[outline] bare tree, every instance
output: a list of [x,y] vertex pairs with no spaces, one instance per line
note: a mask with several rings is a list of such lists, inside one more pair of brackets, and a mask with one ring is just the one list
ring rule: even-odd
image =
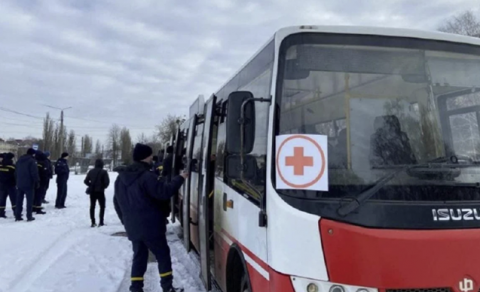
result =
[[121,144],[120,137],[121,130],[118,125],[114,124],[110,129],[108,136],[109,153],[110,151],[113,165],[114,166],[116,166],[120,151],[120,142]]
[[132,150],[132,141],[129,130],[125,127],[123,127],[120,133],[121,159],[125,164],[130,164],[132,161],[132,154],[131,156]]
[[173,115],[169,115],[165,118],[164,118],[160,124],[156,126],[157,132],[157,134],[160,139],[160,143],[165,143],[169,141],[173,134],[175,134],[178,126],[182,120],[182,117]]
[[67,144],[65,148],[71,157],[75,157],[76,155],[76,138],[75,133],[72,129],[68,135]]
[[86,135],[82,137],[81,150],[81,156],[83,157],[87,155],[87,154],[91,154],[93,150],[93,138],[88,135]]
[[54,122],[50,117],[49,113],[47,113],[45,120],[44,118],[43,129],[43,147],[41,147],[45,150],[52,150],[54,146],[54,135],[55,133]]
[[444,32],[470,36],[480,37],[480,20],[472,11],[468,10],[457,15],[447,20],[446,20],[445,24],[441,25],[437,30]]
[[137,143],[146,144],[150,141],[149,140],[145,133],[142,132],[137,138]]
[[96,158],[103,159],[102,145],[101,144],[100,140],[97,140],[96,143],[95,150],[95,154]]

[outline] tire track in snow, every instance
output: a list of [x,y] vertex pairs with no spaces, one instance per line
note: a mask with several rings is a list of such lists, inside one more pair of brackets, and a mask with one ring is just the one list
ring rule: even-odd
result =
[[67,252],[69,248],[78,242],[78,238],[85,234],[85,230],[71,230],[62,234],[56,238],[53,244],[38,256],[34,258],[31,265],[27,268],[21,271],[19,276],[17,276],[10,286],[6,291],[19,292],[23,292],[30,288],[33,283],[39,278],[56,262]]

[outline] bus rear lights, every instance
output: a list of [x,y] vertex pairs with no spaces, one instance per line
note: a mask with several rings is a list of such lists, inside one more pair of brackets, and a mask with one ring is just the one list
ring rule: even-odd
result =
[[307,292],[317,292],[319,291],[318,286],[314,283],[310,283],[307,287]]
[[339,285],[334,285],[330,287],[329,292],[345,292],[345,290],[343,286]]

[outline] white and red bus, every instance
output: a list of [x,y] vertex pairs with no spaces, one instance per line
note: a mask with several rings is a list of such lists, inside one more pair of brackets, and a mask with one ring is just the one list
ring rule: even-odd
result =
[[191,175],[175,202],[175,213],[182,223],[186,249],[194,248],[200,254],[203,280],[208,289],[214,282],[225,292],[299,291],[316,292],[479,292],[480,285],[480,39],[433,32],[383,28],[302,26],[285,28],[278,31],[257,54],[217,92],[206,100],[201,97],[191,106],[189,118],[181,126],[175,140],[175,172],[179,171],[182,163],[191,170]]

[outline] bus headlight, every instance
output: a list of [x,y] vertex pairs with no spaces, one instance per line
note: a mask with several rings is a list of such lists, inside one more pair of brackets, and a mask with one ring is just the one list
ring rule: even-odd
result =
[[294,276],[291,276],[291,282],[293,286],[295,292],[356,292],[378,292],[378,289],[374,288],[364,287],[359,286],[347,285],[339,283],[335,283],[327,281],[322,281]]
[[329,292],[345,292],[345,290],[343,286],[338,285],[334,285],[330,287]]
[[318,286],[314,283],[310,283],[307,287],[307,292],[318,292]]

